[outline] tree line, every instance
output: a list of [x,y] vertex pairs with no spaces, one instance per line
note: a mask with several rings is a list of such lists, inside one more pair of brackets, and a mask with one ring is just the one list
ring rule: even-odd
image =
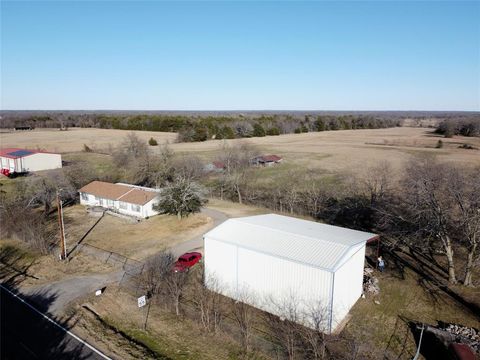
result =
[[457,135],[465,136],[470,137],[476,137],[480,136],[480,115],[476,118],[457,120],[448,119],[443,121],[438,125],[436,129],[436,133],[442,134],[448,138]]
[[36,128],[64,128],[75,127],[132,130],[175,132],[179,133],[178,140],[182,142],[203,141],[210,139],[226,139],[256,137],[285,134],[332,130],[359,129],[373,129],[400,126],[402,120],[392,117],[366,114],[328,115],[313,115],[295,116],[287,114],[262,115],[256,116],[245,115],[217,116],[140,114],[132,115],[54,113],[45,115],[32,115],[24,117],[7,117],[2,120],[1,127],[10,128],[25,126]]

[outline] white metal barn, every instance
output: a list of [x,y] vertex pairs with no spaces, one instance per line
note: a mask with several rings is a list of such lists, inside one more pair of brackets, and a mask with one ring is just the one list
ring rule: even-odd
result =
[[40,151],[15,148],[6,148],[4,149],[0,149],[0,167],[7,170],[11,173],[19,173],[54,169],[62,167],[62,160],[60,154],[46,152]]
[[[363,273],[366,242],[378,236],[374,234],[273,214],[230,219],[204,235],[204,243],[205,279],[215,278],[221,286],[214,289],[206,279],[206,286],[227,296],[240,300],[246,290],[255,296],[246,302],[261,309],[281,316],[274,304],[294,297],[302,310],[321,304],[325,311],[325,321],[322,326],[325,332],[332,332],[345,317],[361,295],[363,290]],[[306,326],[310,323],[307,316]]]

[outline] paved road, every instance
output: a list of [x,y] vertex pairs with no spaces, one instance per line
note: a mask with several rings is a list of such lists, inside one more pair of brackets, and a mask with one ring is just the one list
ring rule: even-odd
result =
[[[99,354],[87,344],[78,339],[59,324],[56,325],[47,319],[0,286],[0,294],[1,298],[0,309],[1,324],[0,335],[0,358],[3,360],[15,360],[20,359],[24,360],[37,359],[109,359]],[[43,301],[48,302],[48,296]],[[36,301],[42,300],[36,297]]]

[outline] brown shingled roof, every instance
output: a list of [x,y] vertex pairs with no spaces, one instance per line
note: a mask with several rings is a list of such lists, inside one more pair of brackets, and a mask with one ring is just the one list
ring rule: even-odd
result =
[[266,162],[277,162],[282,160],[282,158],[276,155],[263,155],[265,156],[261,156],[261,159]]
[[103,198],[113,200],[118,200],[132,204],[143,205],[155,198],[158,194],[157,192],[149,191],[124,185],[110,183],[99,181],[93,181],[80,189],[79,192],[91,194]]
[[130,191],[124,195],[119,198],[120,201],[134,204],[143,205],[147,203],[156,197],[158,194],[157,192],[147,191],[140,189],[132,189],[134,190]]

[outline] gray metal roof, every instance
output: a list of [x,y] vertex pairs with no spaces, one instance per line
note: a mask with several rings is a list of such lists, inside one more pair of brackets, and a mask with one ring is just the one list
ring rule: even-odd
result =
[[220,241],[237,245],[244,248],[320,268],[330,271],[334,271],[349,257],[369,240],[377,236],[376,234],[339,227],[296,218],[272,214],[230,219],[205,234],[205,238],[210,238]]

